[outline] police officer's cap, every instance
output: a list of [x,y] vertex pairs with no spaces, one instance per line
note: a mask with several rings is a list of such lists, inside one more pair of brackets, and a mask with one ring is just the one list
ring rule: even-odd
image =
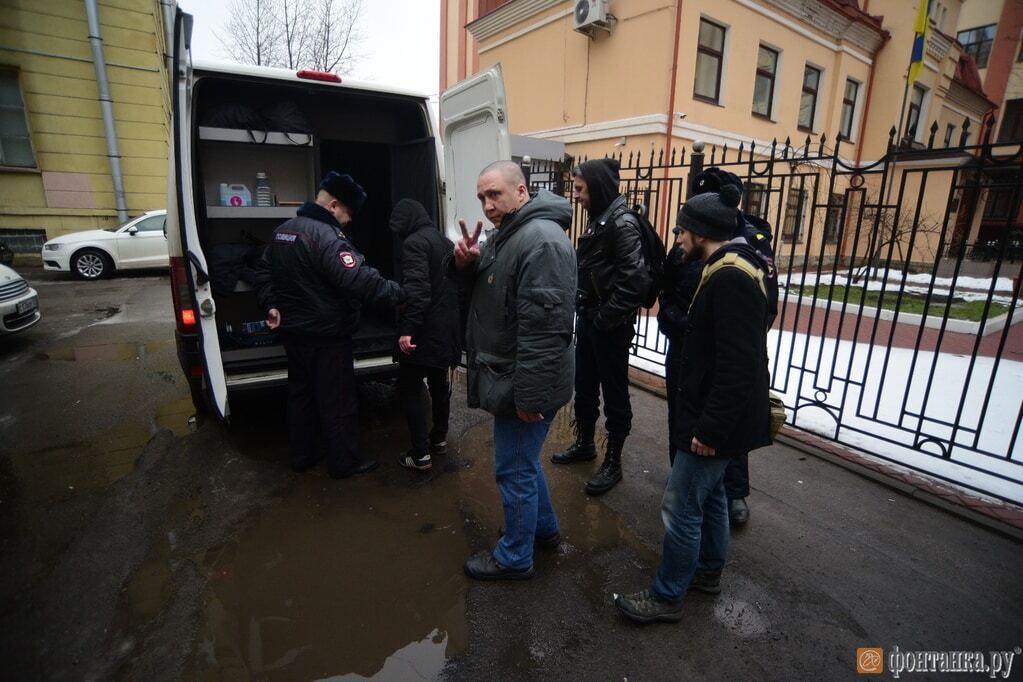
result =
[[320,184],[320,188],[351,209],[353,213],[358,213],[366,201],[367,195],[363,188],[348,174],[340,174],[335,171],[330,171],[323,179]]

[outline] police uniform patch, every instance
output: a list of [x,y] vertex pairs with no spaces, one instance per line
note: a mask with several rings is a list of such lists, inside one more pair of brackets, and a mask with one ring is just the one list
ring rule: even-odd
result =
[[277,232],[274,236],[275,241],[289,244],[293,244],[296,240],[298,236],[298,233],[286,232]]
[[340,252],[339,257],[340,261],[344,267],[349,269],[357,267],[357,262],[354,256],[351,252]]

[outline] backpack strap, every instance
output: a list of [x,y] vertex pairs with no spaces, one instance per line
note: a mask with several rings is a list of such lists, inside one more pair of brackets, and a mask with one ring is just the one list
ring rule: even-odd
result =
[[745,273],[756,282],[761,292],[767,299],[767,293],[763,271],[735,252],[729,252],[722,258],[704,267],[699,284],[694,294],[690,305],[691,309],[704,285],[715,273],[724,268],[736,268]]

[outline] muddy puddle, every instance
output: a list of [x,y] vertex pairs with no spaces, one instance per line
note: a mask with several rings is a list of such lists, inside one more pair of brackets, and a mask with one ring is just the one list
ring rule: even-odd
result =
[[[499,497],[493,480],[492,429],[490,420],[469,429],[446,457],[437,458],[431,472],[408,472],[386,459],[377,474],[341,483],[326,480],[321,471],[305,474],[281,501],[257,514],[232,541],[205,555],[201,567],[210,581],[203,603],[203,623],[185,677],[206,680],[261,679],[283,680],[432,679],[440,675],[447,661],[466,651],[468,644],[465,595],[472,586],[462,571],[467,555],[492,545],[502,521]],[[583,495],[584,472],[554,471],[546,457],[573,440],[567,419],[558,417],[547,443],[544,461],[564,540],[557,553],[537,558],[538,570],[571,570],[586,574],[588,550],[625,543],[638,546],[615,514],[598,501]],[[406,443],[403,428],[395,419],[377,421],[367,413],[370,428],[362,434],[363,450],[394,454]],[[240,440],[260,444],[251,456],[286,460],[284,434],[268,438],[245,428]],[[608,595],[602,574],[584,577],[598,599]]]
[[37,354],[37,359],[73,362],[108,361],[127,362],[141,362],[150,354],[163,350],[173,345],[174,341],[158,341],[148,343],[128,342],[105,344],[85,345],[53,348]]
[[195,412],[188,395],[160,405],[151,416],[135,415],[109,430],[85,442],[73,443],[47,449],[13,454],[10,458],[13,476],[19,484],[19,496],[30,499],[48,499],[70,495],[77,491],[96,489],[110,485],[133,470],[136,462],[143,449],[159,428],[168,429],[179,436],[189,433],[189,419]]

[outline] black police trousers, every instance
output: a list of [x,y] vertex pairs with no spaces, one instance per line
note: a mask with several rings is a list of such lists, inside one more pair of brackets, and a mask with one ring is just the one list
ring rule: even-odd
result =
[[[430,443],[445,442],[448,429],[450,397],[448,379],[448,369],[423,366],[402,361],[399,365],[397,384],[399,399],[409,427],[411,442],[410,454],[421,457],[426,454]],[[424,378],[427,382],[432,408],[432,428],[428,434],[422,392]]]
[[288,362],[288,429],[291,463],[294,469],[306,469],[325,456],[329,475],[333,477],[344,476],[360,463],[357,400],[351,339],[329,345],[320,345],[286,340],[284,344]]
[[590,320],[579,314],[576,325],[575,374],[575,419],[581,423],[595,423],[599,416],[599,396],[603,394],[606,431],[612,435],[623,438],[630,434],[632,414],[629,392],[628,365],[629,351],[635,328],[630,322],[606,331],[598,330]]
[[[682,341],[668,337],[668,346],[665,361],[667,393],[668,399],[669,461],[673,464],[676,453],[681,446],[689,451],[691,444],[679,444],[674,442],[675,411],[678,400],[679,373],[681,361]],[[750,495],[749,486],[748,453],[730,458],[726,468],[724,482],[726,495],[729,500],[746,498]]]

